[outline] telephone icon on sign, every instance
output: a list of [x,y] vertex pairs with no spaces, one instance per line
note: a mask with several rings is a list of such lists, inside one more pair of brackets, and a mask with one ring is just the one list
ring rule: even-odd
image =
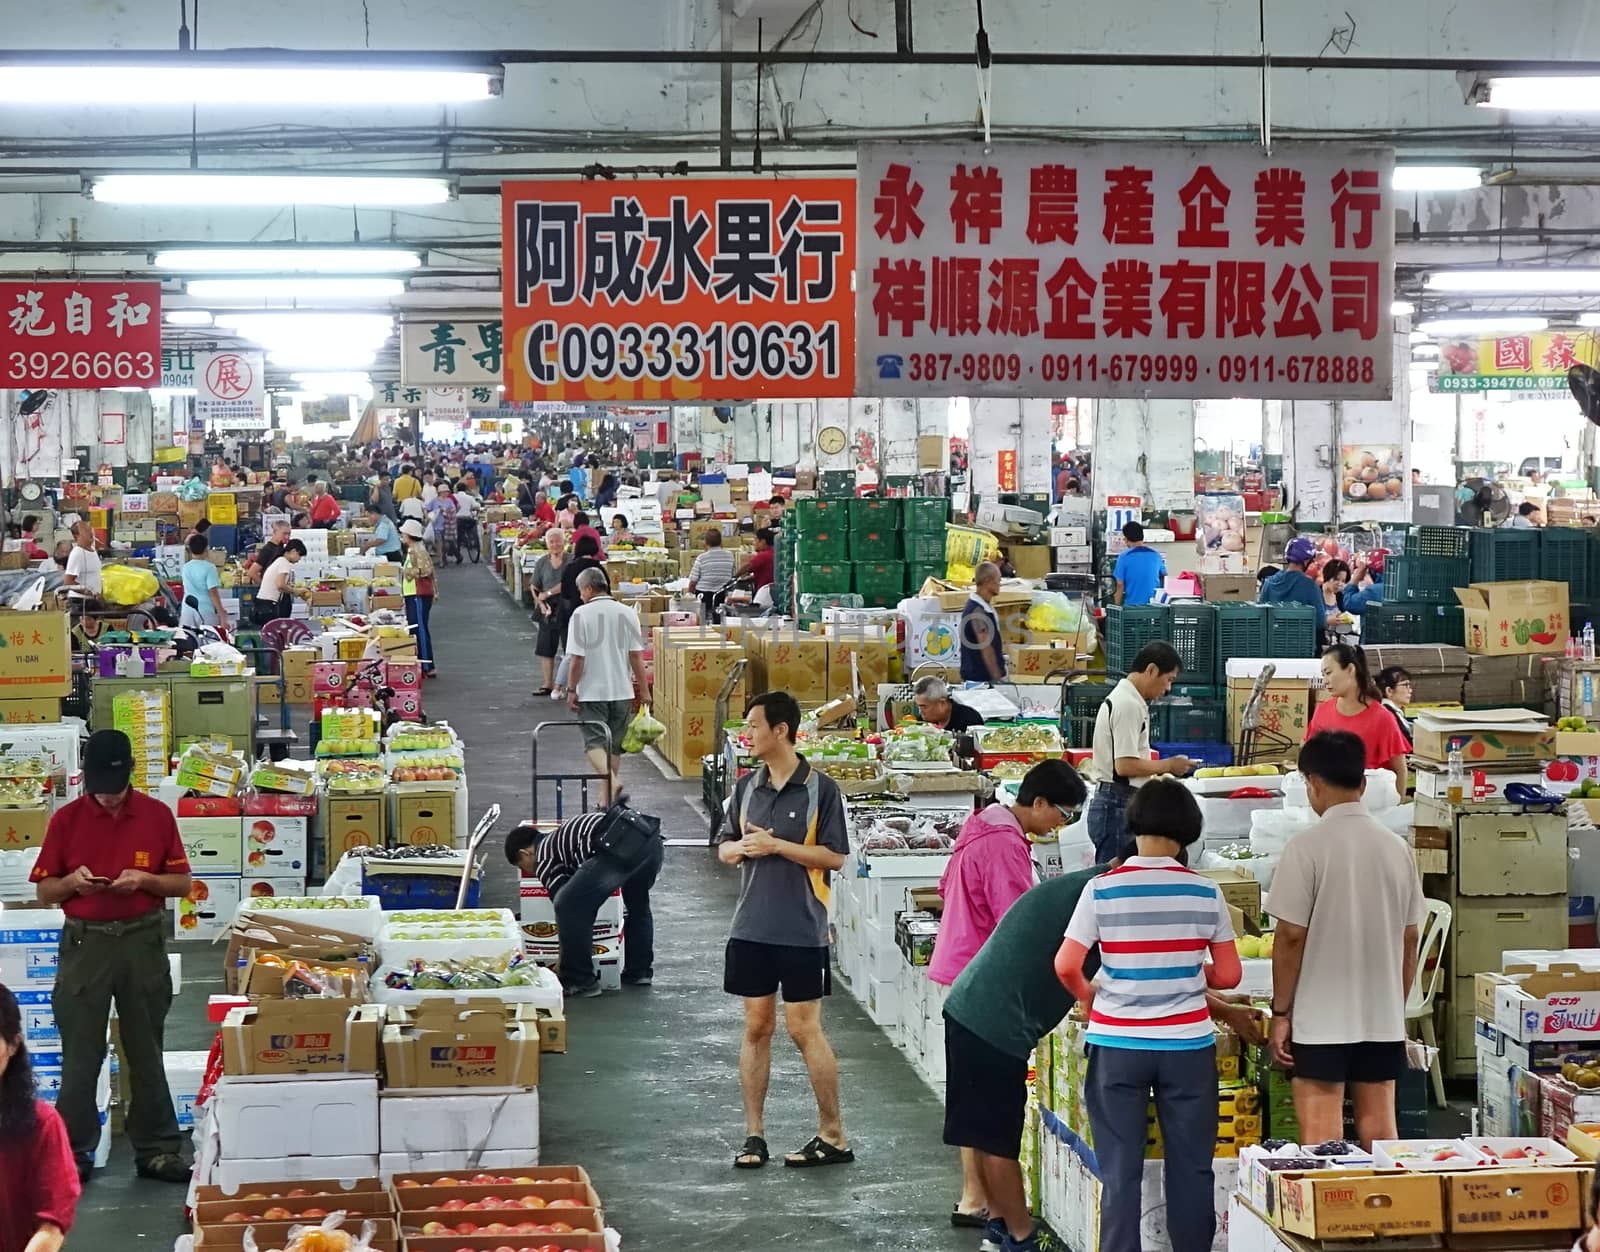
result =
[[896,354],[885,354],[877,357],[877,362],[880,379],[900,379],[903,362],[903,358]]

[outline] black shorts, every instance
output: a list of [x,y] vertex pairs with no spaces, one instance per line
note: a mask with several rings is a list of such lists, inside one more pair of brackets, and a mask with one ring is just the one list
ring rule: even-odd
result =
[[1332,1083],[1380,1083],[1398,1080],[1408,1067],[1405,1041],[1390,1042],[1361,1042],[1346,1044],[1310,1044],[1292,1043],[1293,1077]]
[[748,998],[759,998],[781,993],[786,1004],[813,1001],[831,995],[830,951],[828,947],[789,946],[731,939],[727,942],[725,958],[724,991],[730,994]]
[[559,649],[560,641],[560,633],[554,618],[554,609],[539,620],[535,651],[537,658],[554,659]]
[[948,1145],[974,1149],[1006,1160],[1018,1160],[1024,1130],[1028,1089],[1028,1062],[1003,1053],[947,1015],[944,1019],[946,1060],[946,1103],[943,1141]]

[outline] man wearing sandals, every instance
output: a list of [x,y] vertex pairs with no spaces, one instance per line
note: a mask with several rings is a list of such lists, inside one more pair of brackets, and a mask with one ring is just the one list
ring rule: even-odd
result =
[[813,768],[794,750],[801,709],[792,695],[772,691],[753,699],[746,714],[752,752],[762,765],[738,782],[719,843],[719,858],[724,864],[741,866],[741,888],[726,950],[724,988],[744,1000],[745,1025],[740,1055],[740,1075],[748,1136],[735,1161],[735,1168],[758,1169],[770,1158],[763,1125],[778,993],[783,993],[785,1027],[805,1061],[818,1110],[818,1132],[804,1147],[784,1157],[786,1167],[813,1167],[853,1161],[842,1127],[836,1059],[821,1025],[821,999],[831,991],[827,909],[830,873],[843,867],[848,844],[842,795],[834,781]]

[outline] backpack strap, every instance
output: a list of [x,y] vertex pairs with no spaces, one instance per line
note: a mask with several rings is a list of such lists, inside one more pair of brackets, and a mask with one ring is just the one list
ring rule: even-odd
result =
[[[807,797],[807,821],[804,845],[813,846],[817,845],[820,804],[820,772],[807,761],[808,773],[805,785]],[[813,868],[807,871],[813,894],[826,910],[829,906],[831,894],[828,870]]]

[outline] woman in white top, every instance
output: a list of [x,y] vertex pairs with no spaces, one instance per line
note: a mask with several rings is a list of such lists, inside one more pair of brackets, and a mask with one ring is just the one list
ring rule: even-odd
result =
[[268,568],[256,593],[255,606],[255,618],[258,624],[277,619],[290,617],[292,610],[293,568],[306,553],[304,543],[297,539],[289,539],[282,553]]

